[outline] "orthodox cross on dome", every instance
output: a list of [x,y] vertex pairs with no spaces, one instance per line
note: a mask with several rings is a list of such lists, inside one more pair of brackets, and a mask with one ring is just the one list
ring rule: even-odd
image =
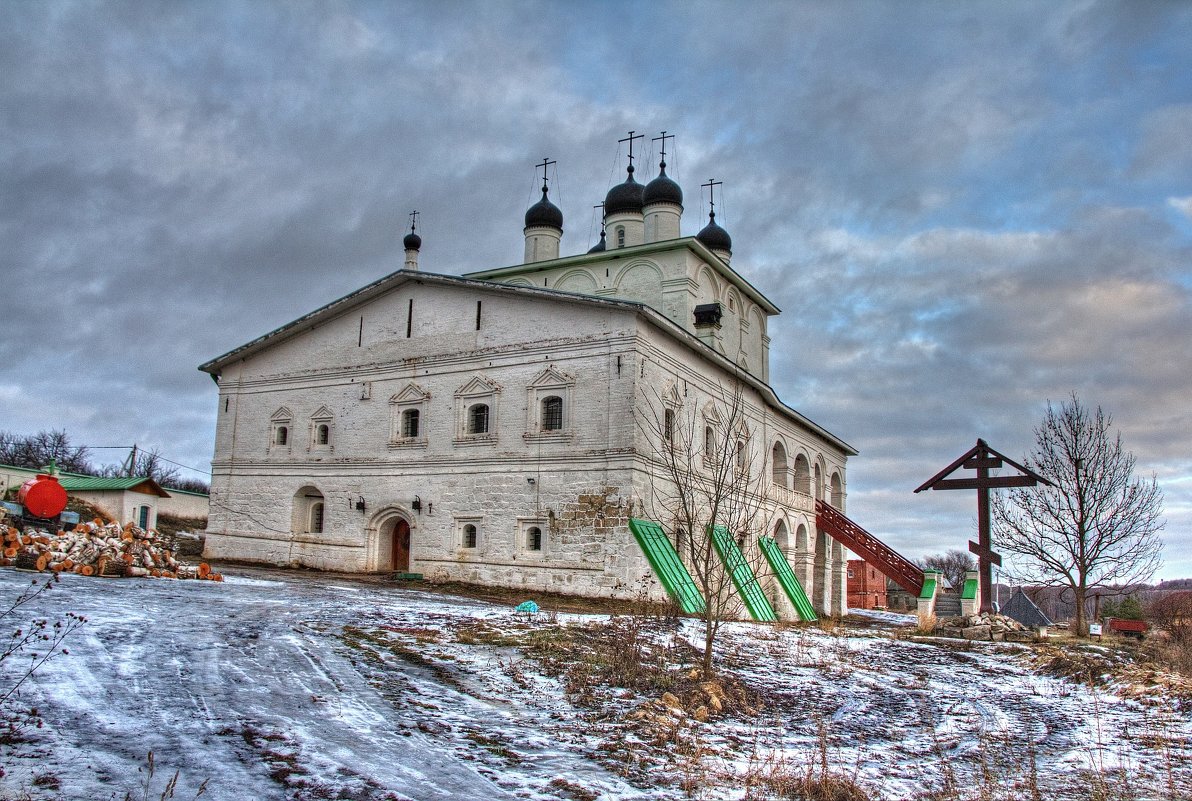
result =
[[536,168],[543,168],[543,187],[542,187],[544,194],[547,190],[547,180],[548,182],[547,173],[548,167],[557,164],[557,161],[551,160],[545,156],[543,162],[537,165]]
[[420,212],[415,210],[409,213],[411,225],[411,232],[414,232],[416,230],[416,226],[417,218]]
[[652,138],[652,142],[662,141],[661,150],[661,157],[660,166],[663,170],[666,166],[665,159],[665,147],[667,138],[668,139],[674,140],[674,135],[668,134],[665,130],[661,132],[660,136]]
[[[978,564],[980,595],[980,612],[985,613],[993,612],[992,585],[992,564],[1001,565],[1001,557],[992,550],[990,522],[989,493],[990,488],[1032,487],[1040,483],[1054,487],[1050,481],[993,449],[981,438],[975,446],[914,491],[976,489],[978,493],[978,542],[969,541],[969,550],[978,556]],[[1020,471],[1018,475],[991,476],[989,470],[1003,468],[1003,462]],[[977,470],[977,478],[947,478],[960,468]]]
[[633,143],[635,139],[644,139],[644,135],[635,135],[635,131],[630,130],[627,138],[618,140],[618,143],[629,142],[628,146],[629,152],[628,156],[629,160],[629,171],[633,172],[633,161],[634,157],[633,152]]
[[713,217],[714,215],[714,190],[715,186],[723,185],[723,181],[719,181],[710,178],[708,182],[701,185],[701,188],[709,188],[709,194],[710,212]]

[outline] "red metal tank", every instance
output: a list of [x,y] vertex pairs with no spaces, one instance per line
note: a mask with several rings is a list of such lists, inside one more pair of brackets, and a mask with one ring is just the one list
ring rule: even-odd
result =
[[30,479],[23,484],[18,492],[17,501],[25,507],[29,514],[39,518],[53,518],[62,512],[67,503],[67,493],[55,477],[42,474]]

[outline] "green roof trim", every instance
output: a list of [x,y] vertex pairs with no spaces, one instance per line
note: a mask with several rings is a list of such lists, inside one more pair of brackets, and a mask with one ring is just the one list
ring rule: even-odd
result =
[[146,477],[101,477],[64,475],[59,477],[59,482],[65,490],[78,492],[85,491],[136,491],[165,498],[171,497],[156,481]]

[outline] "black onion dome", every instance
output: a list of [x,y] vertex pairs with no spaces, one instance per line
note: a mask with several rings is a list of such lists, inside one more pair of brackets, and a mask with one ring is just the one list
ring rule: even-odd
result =
[[403,238],[403,245],[406,250],[419,250],[422,242],[421,237],[412,231]]
[[644,187],[635,181],[633,175],[634,169],[631,164],[628,168],[628,176],[625,182],[610,189],[606,197],[604,205],[604,216],[622,212],[642,213],[644,202],[643,197]]
[[598,243],[589,250],[588,253],[597,253],[605,251],[607,246],[606,243],[606,233],[602,229]]
[[561,210],[548,200],[547,189],[543,188],[542,200],[530,207],[525,214],[525,227],[551,227],[563,231],[563,216]]
[[671,203],[682,206],[683,194],[680,186],[665,174],[665,161],[660,166],[660,174],[645,186],[643,198],[645,206],[657,203]]
[[731,253],[732,240],[727,231],[716,223],[714,212],[709,214],[709,223],[696,235],[697,239],[710,249],[727,251]]

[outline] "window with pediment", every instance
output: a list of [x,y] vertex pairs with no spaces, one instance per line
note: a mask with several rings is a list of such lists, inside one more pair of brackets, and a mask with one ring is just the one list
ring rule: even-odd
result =
[[310,443],[309,450],[314,452],[334,450],[334,415],[326,406],[322,406],[310,417]]
[[679,413],[682,406],[682,399],[675,384],[671,382],[661,394],[662,408],[658,421],[662,443],[665,448],[677,448],[683,445],[682,440],[682,432],[679,431],[680,421]]
[[293,437],[293,414],[287,407],[280,407],[270,418],[270,436],[268,450],[272,452],[289,453]]
[[427,443],[426,431],[430,393],[417,384],[412,382],[390,397],[390,427],[389,448],[425,447]]
[[531,381],[527,388],[527,417],[525,438],[529,440],[550,441],[568,441],[573,438],[574,430],[572,412],[574,377],[568,373],[560,371],[553,366],[548,366]]
[[714,401],[708,401],[702,409],[703,427],[703,441],[702,460],[705,467],[714,467],[723,457],[723,443],[724,439],[723,424],[717,405]]
[[494,445],[498,442],[499,401],[502,387],[494,381],[482,375],[476,375],[455,392],[456,410],[456,430],[454,442],[458,446],[481,445]]

